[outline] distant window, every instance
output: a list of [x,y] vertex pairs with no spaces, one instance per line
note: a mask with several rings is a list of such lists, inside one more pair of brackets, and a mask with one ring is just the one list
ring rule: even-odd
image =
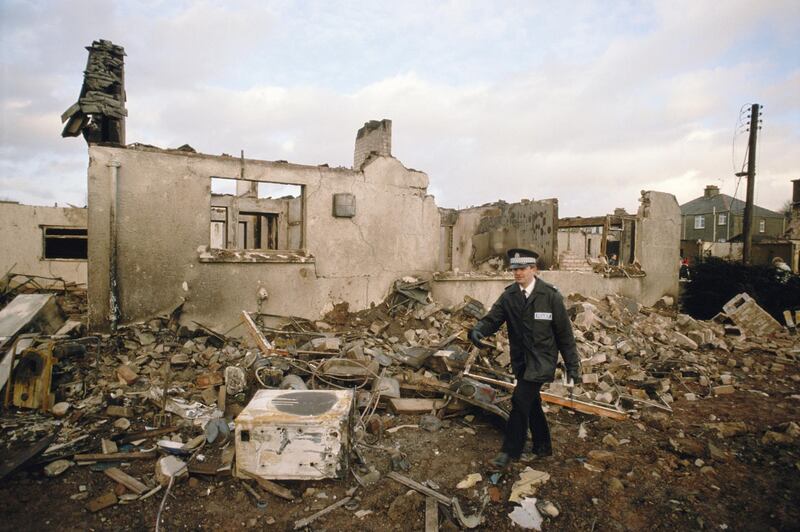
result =
[[723,213],[722,213],[718,215],[718,225],[723,226],[721,225],[726,225],[727,221],[727,215]]
[[211,247],[217,249],[223,249],[227,248],[227,207],[211,207],[211,230],[210,234],[211,240]]
[[699,215],[694,217],[694,229],[704,229],[705,227],[705,218],[703,215]]
[[762,220],[759,220],[759,233],[764,233],[766,229],[766,222],[764,219],[760,219]]
[[260,182],[219,177],[211,177],[210,210],[210,248],[216,249],[263,250],[301,250],[303,245],[302,239],[304,219],[303,206],[304,186],[269,182]]
[[88,259],[88,232],[86,228],[54,227],[43,227],[43,258],[46,260],[61,259],[84,260]]

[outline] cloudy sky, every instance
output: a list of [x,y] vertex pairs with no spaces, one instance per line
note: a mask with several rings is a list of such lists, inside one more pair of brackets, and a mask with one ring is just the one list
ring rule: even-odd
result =
[[[393,119],[393,154],[408,167],[426,171],[439,206],[464,207],[499,200],[559,198],[561,216],[604,214],[619,206],[635,211],[640,189],[671,191],[682,204],[702,194],[703,186],[714,183],[733,196],[748,140],[739,116],[742,107],[755,102],[765,106],[758,150],[757,204],[777,211],[791,197],[791,179],[800,178],[800,4],[797,0],[580,2],[374,1],[355,2],[255,1],[0,1],[0,198],[36,204],[85,204],[87,153],[83,138],[60,138],[60,116],[79,96],[89,43],[105,38],[126,48],[127,140],[167,147],[189,144],[199,151],[212,154],[244,152],[250,158],[351,167],[355,132],[366,120]],[[735,196],[744,197],[744,181]]]

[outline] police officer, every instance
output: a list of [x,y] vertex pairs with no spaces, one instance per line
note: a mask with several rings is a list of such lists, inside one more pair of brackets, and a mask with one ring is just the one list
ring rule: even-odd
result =
[[533,435],[533,453],[540,457],[552,455],[552,448],[548,424],[541,406],[540,389],[544,383],[553,381],[559,350],[565,362],[568,378],[578,382],[580,375],[580,363],[570,321],[561,295],[556,288],[536,277],[538,253],[524,249],[510,249],[507,253],[510,267],[514,275],[515,283],[508,286],[487,314],[474,326],[469,335],[470,340],[479,347],[483,338],[496,332],[504,322],[507,326],[511,355],[511,365],[517,381],[512,398],[512,409],[506,426],[504,442],[500,453],[489,462],[492,466],[501,469],[521,456],[529,428]]

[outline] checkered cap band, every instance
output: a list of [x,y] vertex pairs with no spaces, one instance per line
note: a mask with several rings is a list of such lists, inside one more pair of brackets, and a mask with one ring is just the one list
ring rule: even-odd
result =
[[519,265],[523,266],[532,265],[536,265],[536,258],[532,257],[522,257],[516,256],[509,259],[511,266]]

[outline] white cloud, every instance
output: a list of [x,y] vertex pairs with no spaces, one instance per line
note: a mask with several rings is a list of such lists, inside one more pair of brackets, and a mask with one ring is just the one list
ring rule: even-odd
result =
[[[800,66],[796,53],[800,40],[800,9],[796,2],[740,2],[718,4],[693,2],[615,3],[514,3],[498,6],[474,2],[426,3],[311,3],[302,11],[293,3],[152,3],[144,10],[127,3],[102,11],[98,2],[86,2],[85,12],[100,13],[98,20],[75,20],[59,2],[51,10],[3,5],[0,18],[7,13],[0,66],[0,168],[5,194],[36,202],[38,182],[40,202],[52,202],[55,187],[67,202],[80,203],[85,195],[85,145],[81,139],[61,140],[58,115],[76,99],[86,55],[82,48],[93,40],[99,20],[106,35],[127,49],[128,141],[175,147],[187,143],[202,152],[238,154],[242,148],[248,157],[350,166],[356,130],[369,119],[391,118],[394,122],[393,153],[406,165],[427,172],[439,205],[453,207],[506,199],[558,197],[562,215],[597,215],[621,206],[634,211],[642,188],[673,192],[681,203],[700,195],[705,184],[716,183],[732,195],[731,140],[740,104],[756,100],[767,105],[758,156],[758,198],[763,206],[776,209],[790,196],[790,179],[800,177]],[[736,138],[736,161],[741,162],[746,138]]]

